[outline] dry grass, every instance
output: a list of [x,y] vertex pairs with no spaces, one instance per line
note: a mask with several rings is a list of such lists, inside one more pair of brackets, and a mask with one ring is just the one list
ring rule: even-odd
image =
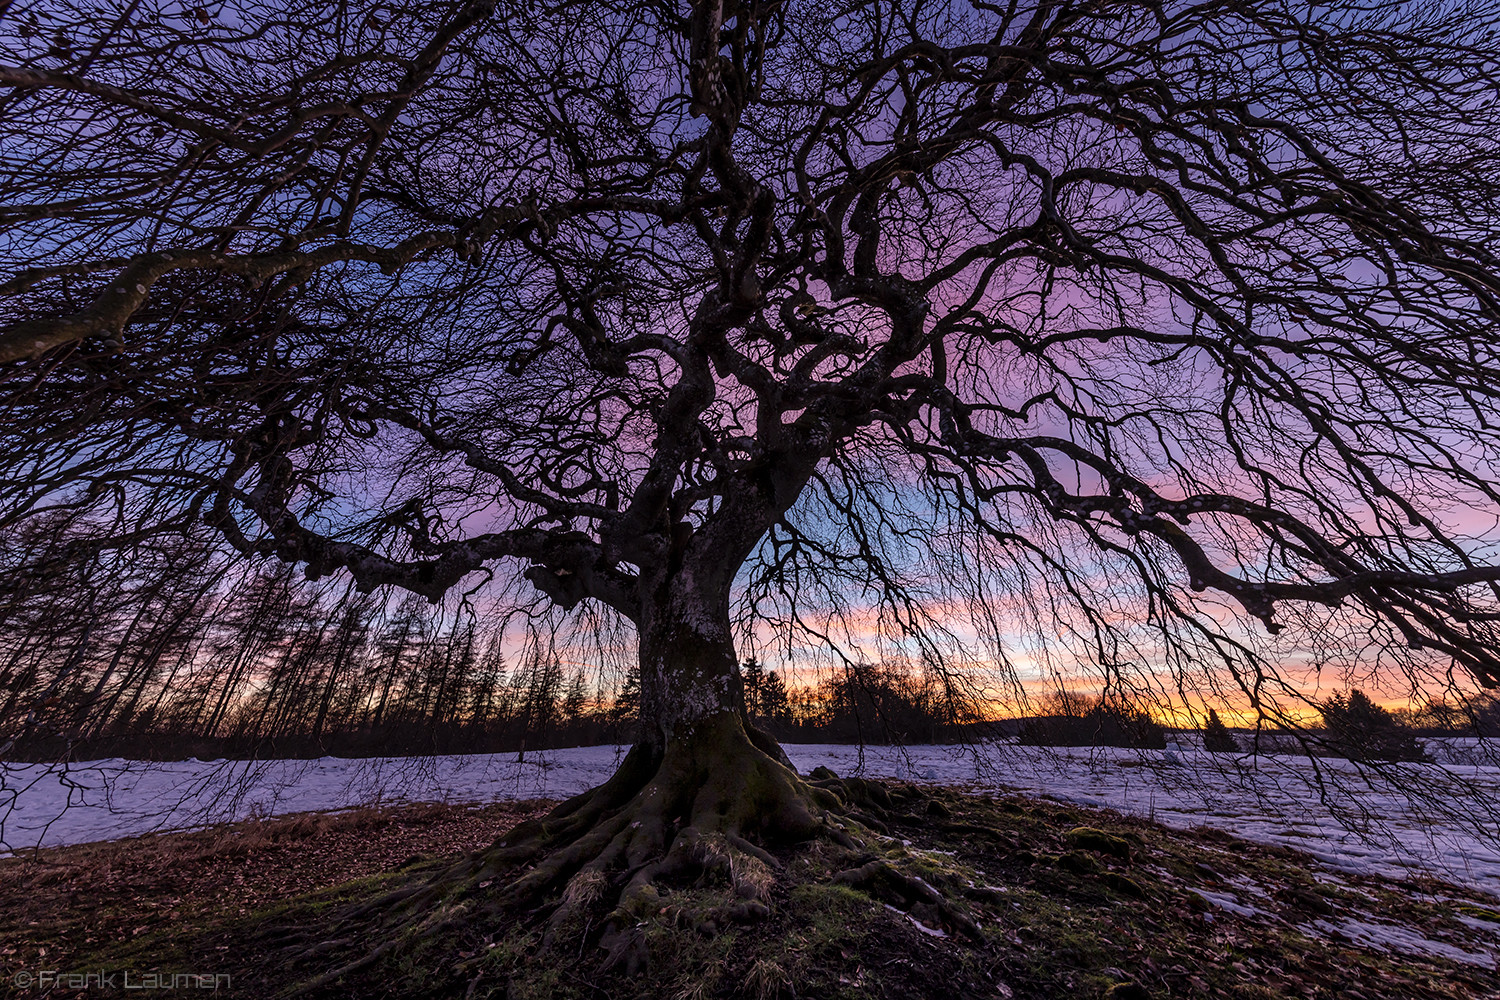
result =
[[779,993],[791,986],[790,978],[782,965],[770,959],[762,958],[753,963],[745,980],[745,994],[754,1000],[775,1000]]
[[586,907],[591,906],[603,897],[608,881],[603,874],[595,870],[585,870],[574,876],[568,883],[563,893],[562,902],[565,907]]
[[769,901],[776,881],[771,869],[759,859],[749,855],[739,854],[734,858],[733,873],[733,881],[736,893],[743,898],[755,899],[765,902]]
[[[268,820],[251,820],[190,833],[156,835],[34,851],[0,861],[0,881],[32,892],[52,886],[86,885],[93,889],[178,882],[184,895],[200,895],[222,888],[218,874],[232,881],[236,892],[248,892],[252,901],[380,871],[417,854],[445,855],[482,846],[517,812],[509,803],[496,814],[451,806],[424,804],[392,810],[358,809],[334,813],[313,813]],[[289,851],[296,854],[295,864],[283,864]]]
[[672,1000],[707,1000],[711,996],[710,985],[705,979],[683,984],[672,996]]

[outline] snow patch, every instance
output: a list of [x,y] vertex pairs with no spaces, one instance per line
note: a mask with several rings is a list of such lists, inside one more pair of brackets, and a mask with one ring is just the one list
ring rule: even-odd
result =
[[1448,943],[1430,939],[1416,932],[1400,926],[1350,919],[1331,920],[1319,919],[1306,926],[1319,932],[1324,937],[1338,935],[1366,946],[1388,951],[1442,958],[1493,969],[1497,966],[1493,952],[1470,952]]
[[1269,919],[1277,919],[1274,914],[1256,907],[1240,903],[1237,897],[1231,894],[1216,892],[1187,885],[1188,890],[1196,894],[1208,902],[1219,907],[1229,913],[1246,917],[1263,917]]
[[889,904],[884,904],[885,908],[906,918],[917,930],[926,935],[938,938],[947,938],[948,934],[941,929],[930,927],[909,914]]
[[[787,744],[784,750],[803,774],[822,764],[843,775],[942,783],[993,793],[1014,792],[1145,816],[1178,828],[1216,827],[1250,840],[1298,848],[1336,869],[1406,878],[1418,870],[1500,896],[1500,845],[1493,816],[1483,822],[1463,809],[1500,801],[1500,766],[1469,764],[1414,764],[1407,785],[1428,796],[1419,801],[1390,784],[1363,781],[1347,762],[1287,756],[1259,757],[1212,754],[1179,745],[1177,764],[1163,765],[1160,752],[1104,748],[1035,748],[1004,745],[891,747]],[[0,852],[124,837],[287,813],[417,801],[470,802],[570,796],[602,782],[615,770],[627,747],[601,746],[541,752],[443,757],[151,763],[116,759],[66,765],[0,764]],[[1491,745],[1461,740],[1446,757],[1489,759]]]

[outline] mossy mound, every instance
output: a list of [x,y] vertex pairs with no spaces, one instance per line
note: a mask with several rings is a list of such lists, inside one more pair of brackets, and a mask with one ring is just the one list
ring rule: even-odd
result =
[[1485,907],[1470,905],[1458,905],[1457,912],[1465,916],[1490,922],[1500,924],[1500,911]]
[[1093,827],[1080,826],[1069,830],[1064,836],[1065,841],[1077,850],[1098,852],[1128,863],[1131,859],[1131,846],[1129,841],[1123,837],[1113,835]]

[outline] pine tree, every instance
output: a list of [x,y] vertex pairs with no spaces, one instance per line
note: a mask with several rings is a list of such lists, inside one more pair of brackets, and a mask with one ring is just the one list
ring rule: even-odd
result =
[[745,660],[741,666],[741,677],[745,707],[752,719],[765,715],[762,704],[763,689],[767,674],[757,658],[752,657]]
[[1208,717],[1203,730],[1203,746],[1206,751],[1218,753],[1239,753],[1239,746],[1214,709],[1210,709]]
[[1423,761],[1428,759],[1412,732],[1399,724],[1389,711],[1376,704],[1359,689],[1352,689],[1346,697],[1336,696],[1320,706],[1327,734],[1327,743],[1334,751],[1351,760],[1370,761]]
[[561,698],[560,714],[562,725],[568,728],[577,727],[584,718],[588,699],[587,684],[582,669],[572,673],[567,682],[566,688]]
[[791,718],[789,698],[784,681],[776,672],[767,670],[761,687],[759,703],[761,718],[767,722],[782,725],[790,724]]

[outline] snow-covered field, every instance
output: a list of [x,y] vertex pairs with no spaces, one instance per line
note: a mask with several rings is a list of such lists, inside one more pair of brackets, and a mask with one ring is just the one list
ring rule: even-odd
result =
[[[1346,761],[1284,756],[1234,757],[1172,747],[1167,752],[1108,749],[1044,749],[1001,745],[882,747],[787,745],[787,753],[802,772],[824,764],[842,776],[857,774],[1025,793],[1143,815],[1179,827],[1211,826],[1253,840],[1297,847],[1333,867],[1401,876],[1424,872],[1500,895],[1500,765],[1482,763],[1491,748],[1459,744],[1433,756],[1447,763],[1392,765],[1388,776],[1362,774]],[[148,763],[110,760],[60,766],[0,764],[0,846],[11,851],[195,827],[249,817],[407,801],[479,802],[534,797],[564,797],[600,783],[611,773],[625,748],[605,746],[534,753],[445,757]]]

